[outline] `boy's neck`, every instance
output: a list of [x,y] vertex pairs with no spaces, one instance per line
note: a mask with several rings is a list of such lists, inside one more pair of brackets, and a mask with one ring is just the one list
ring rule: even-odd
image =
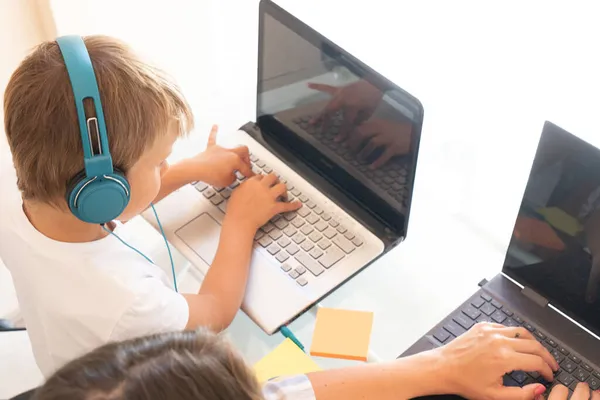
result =
[[[70,211],[51,206],[51,205],[24,200],[23,203],[23,210],[32,225],[42,234],[51,239],[62,242],[75,243],[89,242],[101,239],[109,234],[100,225],[87,223],[80,220],[73,215]],[[114,228],[108,224],[107,224],[108,229]]]

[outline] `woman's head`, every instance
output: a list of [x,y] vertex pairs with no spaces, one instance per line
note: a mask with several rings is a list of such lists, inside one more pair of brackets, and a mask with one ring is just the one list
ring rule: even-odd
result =
[[254,400],[262,399],[260,387],[253,373],[223,338],[204,332],[173,332],[134,339],[123,342],[107,344],[80,358],[72,361],[57,371],[34,395],[35,400],[156,400],[160,399],[185,400],[223,400],[227,399]]

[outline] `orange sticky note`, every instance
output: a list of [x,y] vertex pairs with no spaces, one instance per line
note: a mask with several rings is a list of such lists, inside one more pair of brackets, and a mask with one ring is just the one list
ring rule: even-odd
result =
[[319,308],[317,314],[317,319],[310,352],[311,355],[316,356],[363,361],[367,361],[367,356],[372,328],[373,322],[373,312],[356,311],[326,308]]

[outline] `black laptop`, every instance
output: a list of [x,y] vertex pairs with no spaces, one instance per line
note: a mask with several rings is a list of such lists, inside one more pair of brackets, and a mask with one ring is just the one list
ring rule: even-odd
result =
[[555,356],[560,366],[553,383],[545,382],[537,372],[514,371],[503,378],[506,386],[522,386],[537,382],[543,383],[548,387],[561,383],[573,390],[579,382],[587,382],[594,391],[600,389],[600,150],[553,124],[546,121],[507,252],[502,272],[489,281],[481,281],[479,291],[413,345],[401,357],[410,355],[447,344],[470,329],[477,322],[485,321],[498,323],[508,326],[524,326]]

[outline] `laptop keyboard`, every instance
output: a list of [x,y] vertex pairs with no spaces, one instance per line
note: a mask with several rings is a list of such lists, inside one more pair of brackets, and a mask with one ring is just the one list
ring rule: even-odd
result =
[[[276,173],[280,182],[286,184],[288,191],[288,201],[299,200],[304,204],[299,210],[275,216],[257,232],[254,238],[256,245],[265,249],[267,254],[279,264],[282,271],[301,286],[307,286],[312,279],[320,277],[329,269],[363,245],[363,239],[350,230],[344,225],[344,221],[330,212],[316,201],[310,198],[291,182],[276,172],[256,155],[250,154],[252,169],[255,174],[263,174]],[[200,181],[193,186],[224,213],[233,190],[247,178],[237,172],[235,182],[228,187],[212,187]]]
[[335,142],[334,139],[338,134],[342,121],[342,114],[339,112],[332,117],[331,123],[324,132],[321,126],[310,124],[311,119],[316,116],[311,115],[295,118],[293,122],[320,142],[341,157],[355,168],[371,182],[373,183],[399,203],[406,209],[410,191],[407,186],[407,181],[408,171],[406,162],[402,162],[397,158],[393,158],[380,168],[376,170],[370,169],[370,162],[364,162],[357,159],[356,155],[340,142]]
[[478,322],[492,322],[514,327],[522,326],[529,330],[533,335],[552,355],[558,362],[561,368],[555,374],[555,380],[551,383],[547,382],[536,372],[515,371],[504,376],[504,385],[509,386],[523,386],[533,383],[541,383],[550,388],[559,383],[567,386],[571,394],[579,382],[587,382],[592,390],[600,390],[600,369],[593,367],[578,355],[543,331],[514,313],[499,302],[486,294],[482,294],[472,299],[469,305],[465,307],[440,329],[433,334],[434,338],[445,345],[465,332]]

